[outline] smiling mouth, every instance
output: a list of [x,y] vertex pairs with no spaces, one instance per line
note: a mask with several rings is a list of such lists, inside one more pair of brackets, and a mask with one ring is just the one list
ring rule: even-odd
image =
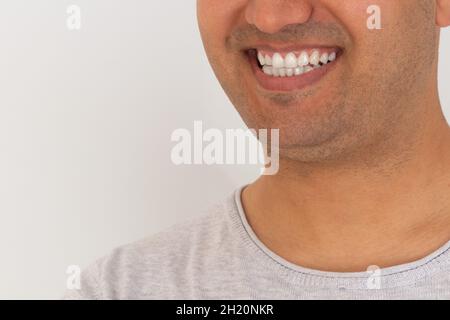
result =
[[277,51],[270,49],[250,49],[247,53],[257,80],[264,89],[272,91],[289,91],[302,89],[319,81],[324,75],[328,73],[337,62],[342,54],[342,49],[335,47],[333,48],[309,48],[300,50],[286,51]]

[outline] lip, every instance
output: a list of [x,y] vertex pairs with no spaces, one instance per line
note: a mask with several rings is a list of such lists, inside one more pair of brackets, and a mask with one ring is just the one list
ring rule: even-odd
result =
[[[302,75],[290,77],[275,77],[267,75],[263,72],[258,63],[256,50],[252,49],[247,51],[248,59],[258,84],[264,89],[268,91],[281,92],[287,92],[304,89],[309,86],[311,86],[318,82],[327,74],[332,71],[339,61],[342,54],[341,49],[337,50],[337,56],[336,60]],[[288,50],[282,50],[285,52]]]

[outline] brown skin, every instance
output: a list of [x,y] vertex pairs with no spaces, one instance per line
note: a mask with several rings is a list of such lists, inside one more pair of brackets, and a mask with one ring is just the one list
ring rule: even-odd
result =
[[[245,189],[242,197],[248,219],[261,241],[283,258],[305,267],[330,271],[362,271],[374,264],[383,267],[412,261],[424,256],[450,240],[450,131],[442,113],[437,90],[437,76],[439,29],[450,24],[450,0],[345,0],[279,0],[198,0],[199,25],[207,54],[219,81],[248,126],[252,128],[280,128],[280,172],[274,176],[264,176]],[[272,92],[262,89],[257,83],[243,51],[262,43],[282,44],[313,44],[341,47],[344,53],[333,70],[317,83],[302,90],[290,92]],[[380,5],[382,14],[382,30],[368,30],[366,8],[372,4]]]

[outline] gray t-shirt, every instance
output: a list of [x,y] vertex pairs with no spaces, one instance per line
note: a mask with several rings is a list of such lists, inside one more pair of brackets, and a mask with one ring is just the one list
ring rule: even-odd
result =
[[82,274],[81,289],[68,291],[65,298],[71,299],[244,299],[274,300],[285,299],[450,299],[450,242],[430,255],[416,262],[368,272],[350,273],[325,272],[307,269],[290,263],[269,250],[256,236],[247,222],[240,200],[241,188],[223,202],[216,206],[206,215],[186,223],[182,223],[152,237],[117,249],[88,268]]

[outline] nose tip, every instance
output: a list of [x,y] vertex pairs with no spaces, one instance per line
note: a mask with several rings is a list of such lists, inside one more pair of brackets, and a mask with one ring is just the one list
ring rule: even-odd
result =
[[310,18],[312,14],[313,8],[310,0],[280,0],[276,1],[272,0],[249,0],[245,12],[245,16],[247,23],[254,25],[261,31],[265,33],[272,34],[277,33],[286,26],[296,24],[302,24],[307,22]]

